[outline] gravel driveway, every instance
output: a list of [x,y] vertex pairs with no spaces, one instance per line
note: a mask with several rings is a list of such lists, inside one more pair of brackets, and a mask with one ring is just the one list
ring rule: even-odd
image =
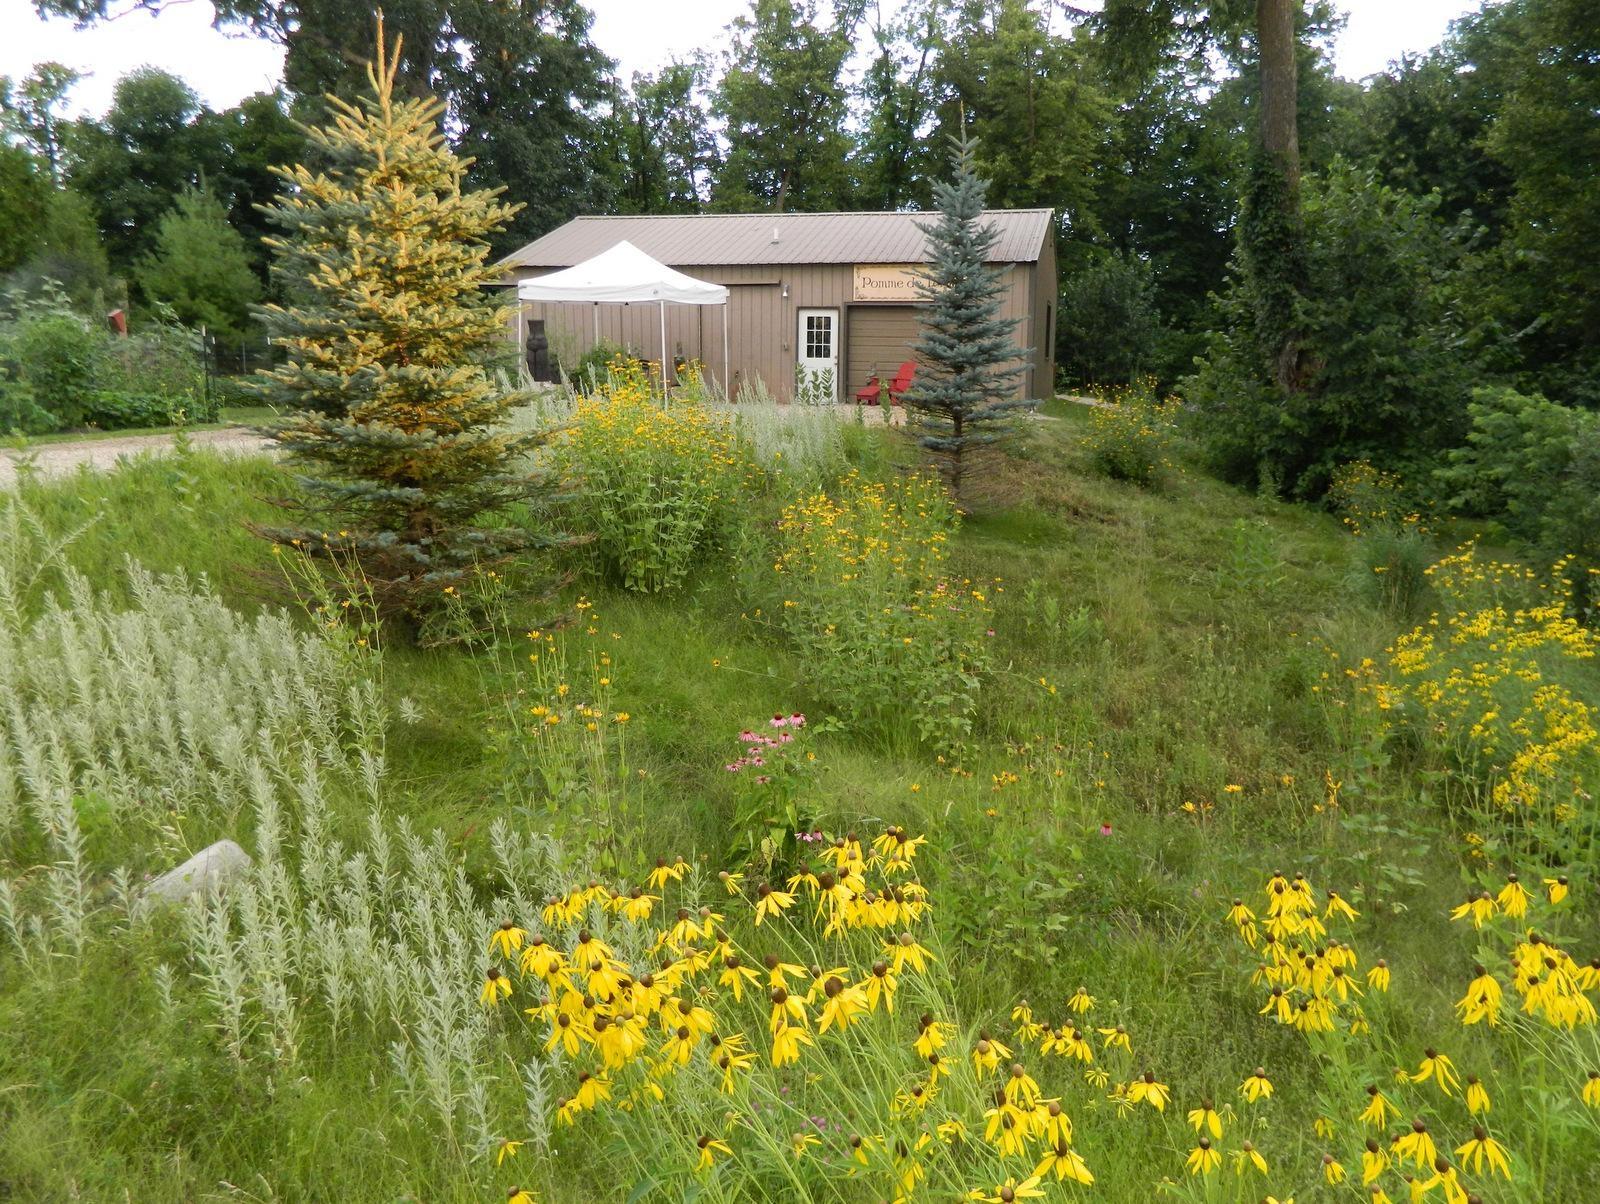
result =
[[[114,468],[121,459],[144,454],[166,454],[173,447],[173,437],[169,435],[148,435],[43,444],[21,451],[0,449],[0,488],[8,487],[16,480],[16,461],[30,459],[40,475],[46,479],[68,475],[82,466],[104,471]],[[269,441],[243,427],[193,432],[190,436],[191,445],[227,454],[250,454],[264,451]]]

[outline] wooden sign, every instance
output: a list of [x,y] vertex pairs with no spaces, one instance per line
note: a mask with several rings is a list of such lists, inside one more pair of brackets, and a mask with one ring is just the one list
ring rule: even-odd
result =
[[922,264],[880,264],[876,265],[855,265],[853,277],[853,300],[859,302],[866,301],[916,303],[920,301],[915,282],[925,269]]

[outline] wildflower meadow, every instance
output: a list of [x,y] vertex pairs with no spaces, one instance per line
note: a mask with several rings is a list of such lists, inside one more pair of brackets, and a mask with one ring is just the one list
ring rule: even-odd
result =
[[[434,641],[392,639],[352,566],[342,578],[234,535],[266,502],[242,481],[282,469],[194,452],[59,484],[29,481],[0,500],[0,661],[8,702],[0,717],[0,1016],[11,1039],[0,1052],[0,1179],[16,1198],[600,1200],[1580,1200],[1600,1145],[1600,947],[1596,947],[1596,642],[1570,601],[1575,571],[1403,515],[1430,554],[1414,619],[1357,587],[1385,514],[1350,521],[1236,493],[1189,468],[1142,487],[1097,471],[1095,411],[1058,405],[1003,462],[1008,502],[963,515],[893,436],[817,407],[769,415],[688,390],[671,404],[625,365],[549,420],[570,425],[539,452],[573,487],[550,515],[506,515],[562,532],[563,590],[523,590],[516,565],[497,564],[444,587]],[[225,889],[168,905],[145,898],[152,877],[224,836],[247,850],[252,867]],[[1239,540],[1263,543],[1275,572],[1245,572]]]

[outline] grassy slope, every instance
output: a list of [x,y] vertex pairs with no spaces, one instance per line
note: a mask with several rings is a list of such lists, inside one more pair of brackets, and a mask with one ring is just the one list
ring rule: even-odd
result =
[[[1337,667],[1313,640],[1326,639],[1350,658],[1378,650],[1394,633],[1387,619],[1348,601],[1346,540],[1329,517],[1241,495],[1191,471],[1176,475],[1156,494],[1101,480],[1085,471],[1072,438],[1080,416],[1068,406],[1005,471],[998,492],[1018,500],[988,507],[966,524],[956,548],[959,568],[1007,582],[996,624],[1000,671],[985,695],[976,750],[957,768],[862,736],[834,735],[821,744],[823,819],[868,830],[887,820],[927,832],[946,925],[966,945],[960,984],[970,1006],[1003,1009],[1019,993],[1055,1003],[1082,981],[1136,1029],[1142,1052],[1173,1081],[1227,1096],[1244,1066],[1305,1060],[1304,1043],[1256,1018],[1254,991],[1219,965],[1227,901],[1281,866],[1346,889],[1365,881],[1374,942],[1399,964],[1440,935],[1433,917],[1458,885],[1406,871],[1436,843],[1436,822],[1405,796],[1397,773],[1377,763],[1358,773],[1339,747],[1317,684]],[[0,1086],[0,1182],[20,1198],[188,1198],[227,1180],[269,1198],[393,1199],[475,1198],[428,1139],[388,1118],[362,1053],[330,1054],[318,1081],[266,1108],[251,1082],[180,1034],[150,1029],[147,984],[107,966],[96,987],[70,999],[51,996],[53,978],[0,985]],[[603,622],[618,633],[618,701],[634,715],[631,758],[641,771],[642,805],[623,834],[625,858],[723,853],[733,785],[721,771],[738,729],[776,710],[825,710],[801,685],[803,668],[742,611],[731,587],[714,573],[684,596],[653,598],[596,594]],[[96,579],[110,582],[121,554],[210,574],[236,603],[255,604],[261,589],[242,570],[265,562],[240,520],[265,516],[275,468],[196,456],[34,492],[58,521],[104,513],[73,554]],[[469,860],[482,854],[485,824],[507,806],[482,715],[472,704],[479,680],[462,653],[393,651],[386,673],[392,691],[416,699],[426,717],[394,750],[420,824],[443,826]],[[1317,811],[1328,769],[1349,782],[1345,798],[1402,831],[1401,839]],[[1137,1166],[1146,1135],[1088,1116],[1103,1163],[1118,1147]],[[571,840],[584,836],[583,816],[550,819]],[[1186,800],[1215,807],[1199,820],[1179,809]],[[1305,1102],[1287,1105],[1306,1131]]]

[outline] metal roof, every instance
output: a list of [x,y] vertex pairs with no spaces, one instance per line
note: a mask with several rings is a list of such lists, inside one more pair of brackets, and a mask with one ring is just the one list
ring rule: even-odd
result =
[[[499,267],[558,268],[572,266],[626,240],[666,265],[712,266],[845,263],[897,263],[926,261],[926,238],[919,226],[937,219],[933,212],[840,212],[606,216],[580,216],[505,257]],[[982,215],[1000,233],[988,260],[999,263],[1025,263],[1039,260],[1054,212],[1049,209],[988,210]]]

